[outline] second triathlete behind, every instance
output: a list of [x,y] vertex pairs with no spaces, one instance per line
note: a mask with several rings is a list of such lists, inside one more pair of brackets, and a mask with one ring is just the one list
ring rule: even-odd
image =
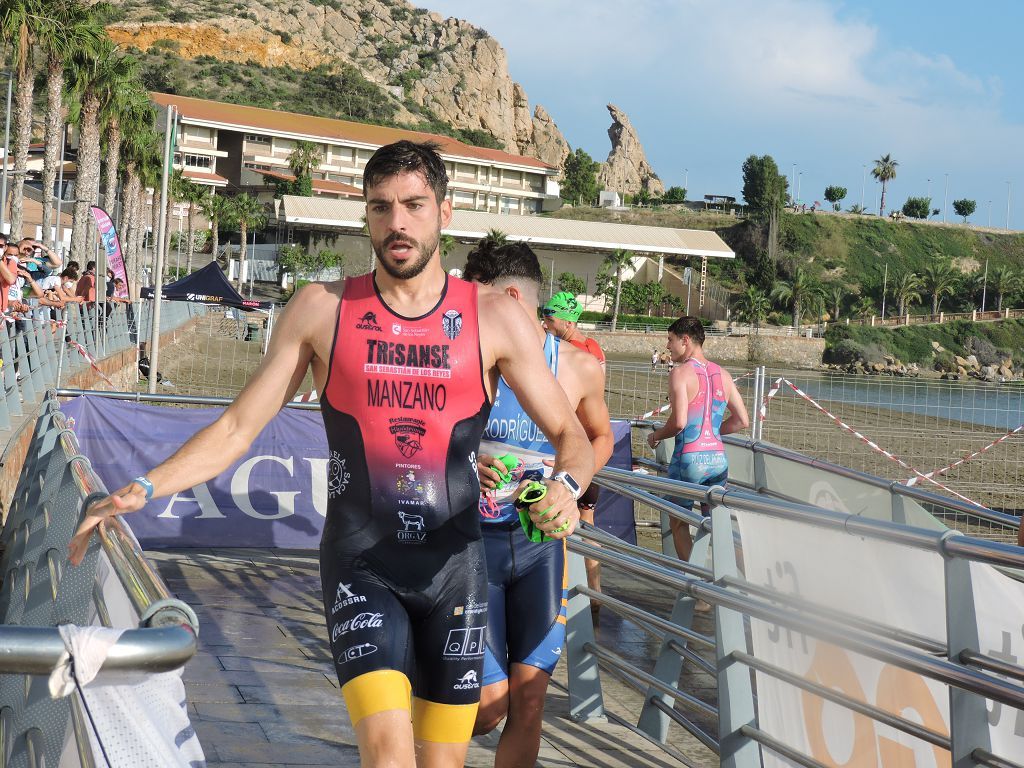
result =
[[[480,514],[487,559],[488,583],[487,653],[476,733],[490,732],[507,716],[498,747],[496,765],[534,765],[538,753],[545,691],[564,644],[566,593],[565,549],[562,541],[533,542],[525,535],[517,512],[510,502],[497,503],[491,492],[481,495]],[[603,371],[594,358],[546,333],[535,320],[533,339],[524,338],[522,343],[543,347],[547,366],[564,390],[592,444],[598,468],[611,456],[613,441],[604,395]],[[536,255],[525,243],[510,243],[496,247],[483,241],[470,254],[463,274],[515,299],[532,317],[536,317],[543,278]],[[541,428],[530,418],[505,380],[500,380],[484,435],[485,439],[504,443],[513,456],[517,447],[548,454],[552,449]],[[496,456],[480,456],[481,487],[486,491],[498,481]],[[513,472],[513,482],[521,481],[520,473]]]

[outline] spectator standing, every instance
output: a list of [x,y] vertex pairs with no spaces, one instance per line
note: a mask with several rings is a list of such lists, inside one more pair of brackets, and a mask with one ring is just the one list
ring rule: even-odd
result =
[[[721,436],[742,430],[750,424],[746,408],[730,374],[717,364],[707,360],[702,349],[705,337],[703,326],[698,318],[684,315],[668,328],[668,350],[675,367],[669,375],[669,397],[671,411],[665,425],[649,434],[648,443],[653,450],[661,440],[672,437],[676,439],[669,470],[669,478],[707,486],[726,485],[728,473],[728,463]],[[693,542],[688,525],[674,518],[669,522],[678,558],[688,560],[692,550]],[[693,501],[676,498],[676,504],[692,510]],[[709,510],[702,504],[702,513],[707,514]]]
[[86,266],[86,270],[79,279],[76,288],[76,295],[87,303],[95,303],[96,299],[96,277],[95,273],[96,261],[89,261]]

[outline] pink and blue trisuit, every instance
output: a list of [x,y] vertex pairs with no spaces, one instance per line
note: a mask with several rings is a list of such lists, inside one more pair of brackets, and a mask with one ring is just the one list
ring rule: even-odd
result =
[[[676,437],[674,450],[669,467],[669,478],[708,486],[725,485],[728,474],[728,461],[721,438],[720,430],[727,404],[725,397],[721,367],[711,362],[705,363],[692,359],[683,364],[693,365],[698,381],[698,394],[688,405],[685,426]],[[694,502],[676,497],[675,502],[687,509],[692,509]]]

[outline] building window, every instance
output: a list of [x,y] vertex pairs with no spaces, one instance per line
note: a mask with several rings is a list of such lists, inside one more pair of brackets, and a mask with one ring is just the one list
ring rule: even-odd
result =
[[187,168],[206,169],[210,169],[212,164],[212,157],[205,155],[184,154],[184,166]]
[[257,134],[245,134],[244,138],[246,142],[251,143],[265,144],[268,145],[271,143],[271,137]]

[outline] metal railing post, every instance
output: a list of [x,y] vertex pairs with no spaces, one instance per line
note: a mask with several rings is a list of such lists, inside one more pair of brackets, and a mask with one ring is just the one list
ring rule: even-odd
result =
[[[948,658],[952,663],[962,664],[961,654],[965,651],[973,651],[981,648],[979,636],[970,560],[960,557],[948,557],[944,558],[945,592],[945,612]],[[953,768],[972,768],[975,764],[974,752],[978,749],[987,751],[992,748],[986,698],[951,685],[949,691],[950,737],[950,755]],[[997,723],[1002,705],[993,701],[993,716]],[[947,536],[963,536],[959,532],[950,531]]]
[[[716,667],[718,671],[720,764],[725,768],[759,768],[761,763],[760,750],[757,743],[741,732],[741,727],[756,725],[752,688],[749,669],[731,656],[734,651],[746,652],[747,648],[743,614],[718,604],[715,608]],[[712,534],[713,572],[716,581],[724,577],[735,577],[739,575],[736,565],[731,510],[722,504],[721,497],[712,509]],[[710,489],[709,496],[716,493],[720,496],[725,489],[718,487]]]
[[15,369],[16,351],[10,335],[11,325],[0,319],[3,324],[0,328],[0,357],[4,361],[0,372],[3,380],[4,396],[7,401],[10,414],[14,416],[21,416],[23,413],[20,390]]
[[[648,689],[637,725],[640,730],[662,743],[667,742],[669,726],[672,722],[666,713],[653,702],[659,700],[669,707],[673,707],[673,698],[652,688]],[[678,635],[666,635],[660,649],[653,673],[658,680],[669,685],[677,685],[683,666],[683,659],[679,652],[672,647],[674,643],[684,648],[688,645],[686,638]],[[676,598],[670,618],[671,623],[691,630],[696,600],[685,593],[680,593]],[[707,560],[711,536],[699,531],[690,556],[690,562],[703,565]]]
[[24,338],[22,344],[25,350],[25,363],[28,369],[28,378],[31,388],[31,401],[35,403],[41,400],[48,385],[44,378],[45,374],[39,354],[38,344],[36,344],[35,323],[31,319],[25,322],[25,328],[20,335]]
[[570,718],[577,722],[604,720],[603,698],[597,660],[586,648],[587,644],[594,644],[595,638],[589,598],[575,591],[577,586],[584,586],[588,584],[583,556],[567,551],[570,594],[567,609],[566,644]]

